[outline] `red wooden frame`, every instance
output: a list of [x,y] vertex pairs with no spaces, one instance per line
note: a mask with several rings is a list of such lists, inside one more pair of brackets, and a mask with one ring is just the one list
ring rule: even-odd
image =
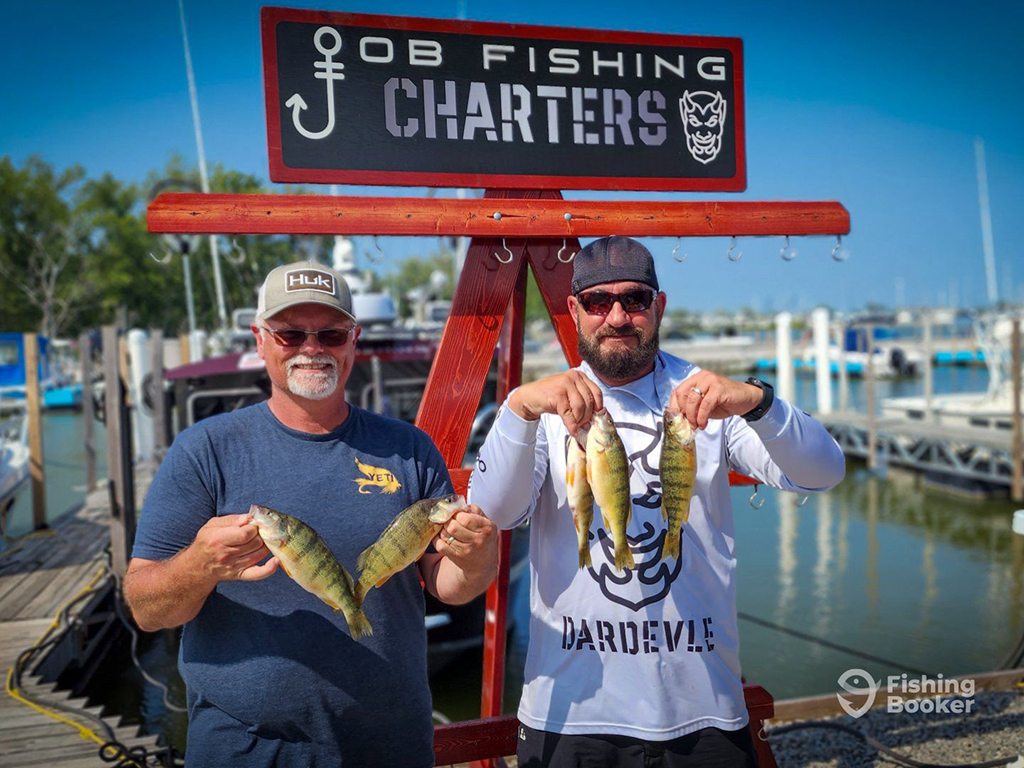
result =
[[476,199],[341,196],[162,193],[148,206],[147,223],[152,233],[371,235],[562,238],[607,236],[614,234],[640,237],[793,236],[849,234],[851,217],[839,202],[677,201],[611,201],[565,200],[558,197],[516,197],[511,193],[497,204]]
[[[265,6],[261,11],[261,33],[263,49],[270,177],[274,182],[299,182],[484,188],[581,189],[686,191],[743,191],[746,187],[745,116],[742,42],[741,38],[673,35],[669,34],[554,27],[535,25],[448,20],[368,14],[324,12]],[[734,92],[729,106],[736,122],[736,174],[732,177],[721,179],[696,179],[629,177],[523,175],[307,169],[290,168],[284,164],[282,156],[280,101],[277,73],[276,25],[283,21],[443,33],[637,45],[683,45],[693,48],[716,48],[729,50],[733,58]]]
[[[518,719],[511,715],[481,719],[436,727],[434,738],[435,764],[441,766],[472,761],[488,760],[496,756],[510,756],[516,753]],[[762,686],[747,684],[743,689],[749,720],[749,728],[757,755],[759,768],[778,768],[767,739],[762,737],[763,722],[774,716],[773,698]]]

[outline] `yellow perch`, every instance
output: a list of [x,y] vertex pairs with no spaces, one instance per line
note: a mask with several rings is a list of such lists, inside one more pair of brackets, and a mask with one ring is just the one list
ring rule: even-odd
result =
[[569,439],[566,470],[567,498],[568,504],[572,513],[577,533],[579,556],[579,568],[590,567],[592,563],[589,540],[589,533],[593,518],[593,505],[594,497],[587,479],[586,453],[576,439]]
[[391,522],[374,543],[364,550],[356,560],[360,574],[354,593],[357,604],[361,606],[369,589],[374,586],[379,588],[394,575],[418,560],[444,524],[457,512],[466,508],[466,501],[461,495],[451,494],[443,497],[421,500],[404,510]]
[[626,533],[631,517],[632,505],[629,483],[628,459],[622,442],[618,435],[613,421],[607,411],[603,409],[594,414],[586,445],[586,466],[587,478],[595,500],[600,507],[605,528],[611,533],[615,548],[615,568],[620,571],[636,568]]
[[267,547],[280,562],[286,574],[300,586],[345,616],[352,638],[357,639],[373,633],[372,627],[354,596],[353,582],[349,574],[333,555],[326,543],[315,530],[298,519],[270,508],[253,504],[249,513]]
[[680,542],[682,525],[688,521],[690,505],[696,483],[697,463],[695,438],[697,433],[680,411],[669,408],[664,412],[664,434],[659,467],[662,490],[662,517],[669,522],[663,549],[663,558],[680,557]]

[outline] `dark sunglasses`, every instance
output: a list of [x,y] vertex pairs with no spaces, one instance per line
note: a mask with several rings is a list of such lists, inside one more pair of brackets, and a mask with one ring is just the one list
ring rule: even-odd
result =
[[606,315],[610,313],[616,301],[620,303],[625,313],[635,313],[649,310],[654,298],[654,292],[649,289],[635,289],[619,294],[615,294],[602,291],[595,291],[577,294],[578,300],[588,314],[595,315]]
[[285,329],[277,330],[264,326],[260,326],[265,330],[283,347],[298,347],[302,345],[308,336],[314,336],[323,347],[336,347],[345,345],[354,329],[324,329],[312,332],[296,329]]

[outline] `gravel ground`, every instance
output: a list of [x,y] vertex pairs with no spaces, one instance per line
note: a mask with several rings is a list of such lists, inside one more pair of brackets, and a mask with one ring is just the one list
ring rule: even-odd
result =
[[[1024,688],[1018,692],[977,692],[971,714],[887,713],[884,708],[874,709],[857,719],[844,715],[831,721],[856,728],[904,756],[926,763],[956,765],[1024,755]],[[863,766],[891,766],[899,764],[881,756],[871,747],[851,734],[818,728],[809,728],[772,737],[773,728],[768,731],[773,752],[780,768],[859,768]]]

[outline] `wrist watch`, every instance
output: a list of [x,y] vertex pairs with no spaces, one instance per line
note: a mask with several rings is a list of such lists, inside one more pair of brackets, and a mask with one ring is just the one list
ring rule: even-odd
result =
[[745,382],[757,387],[762,390],[762,398],[760,403],[750,411],[740,416],[749,423],[760,419],[770,408],[774,401],[774,390],[771,385],[756,378],[751,377]]

